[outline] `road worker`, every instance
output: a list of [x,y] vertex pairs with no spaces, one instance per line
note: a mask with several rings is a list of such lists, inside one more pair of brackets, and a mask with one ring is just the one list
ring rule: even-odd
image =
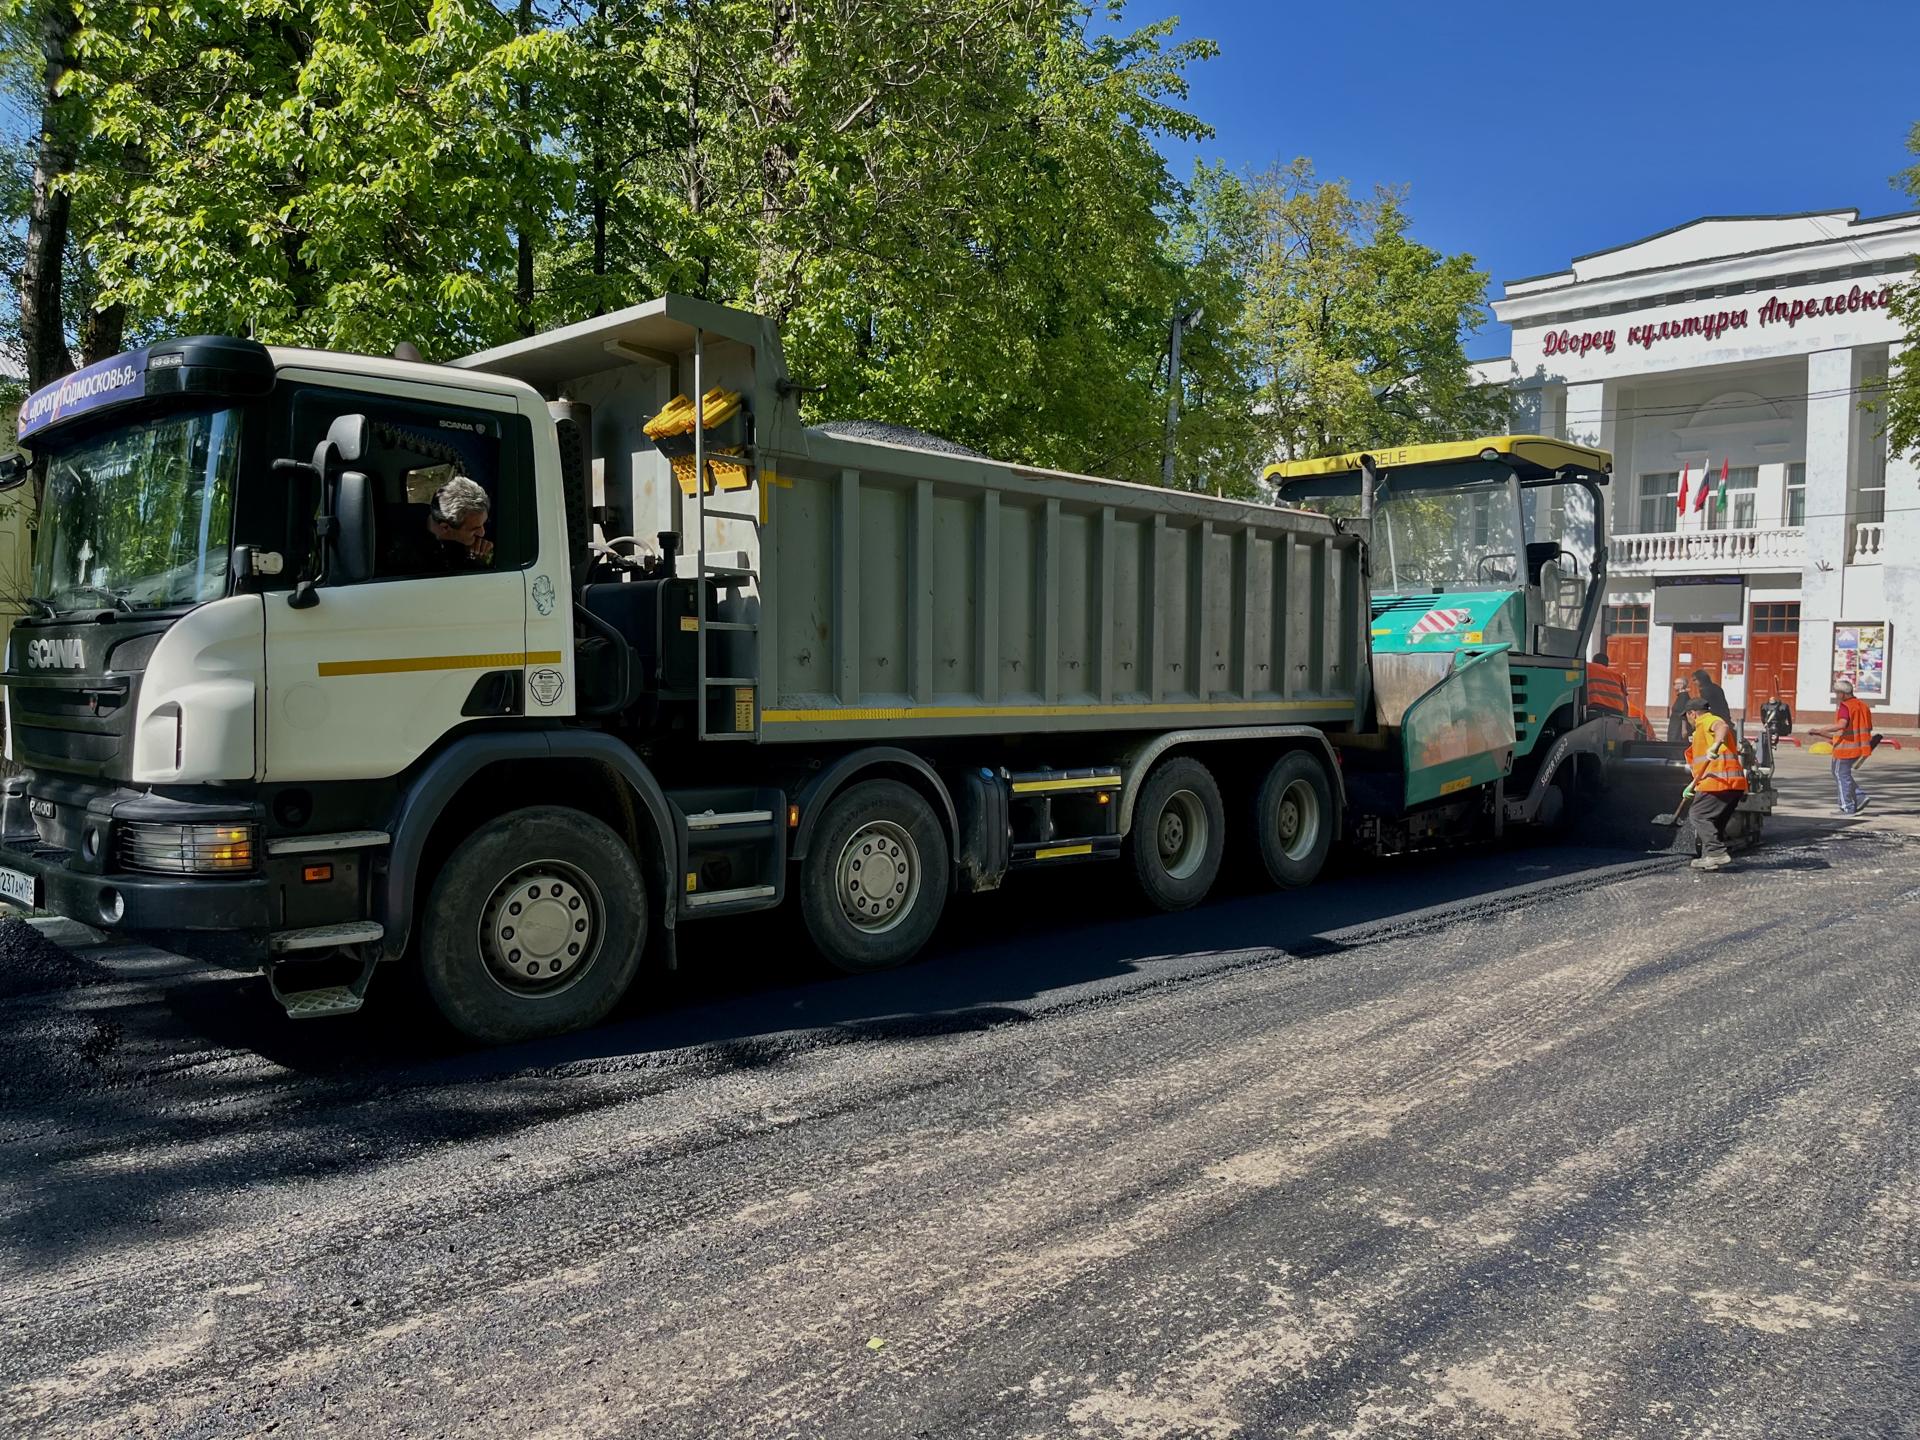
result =
[[1853,683],[1843,676],[1834,681],[1834,690],[1837,712],[1835,726],[1810,729],[1808,734],[1832,744],[1832,769],[1837,785],[1840,814],[1850,816],[1858,814],[1869,802],[1870,797],[1859,790],[1854,773],[1857,763],[1867,757],[1872,748],[1872,718],[1870,708],[1856,697]]
[[1686,754],[1692,778],[1686,794],[1691,797],[1690,819],[1701,853],[1692,863],[1693,868],[1705,871],[1723,869],[1732,862],[1725,840],[1726,829],[1748,787],[1736,733],[1729,722],[1713,714],[1703,698],[1691,695],[1686,702],[1687,719],[1692,731]]
[[1638,735],[1646,739],[1654,739],[1654,733],[1644,712],[1632,700],[1629,682],[1625,673],[1611,666],[1608,654],[1602,651],[1595,654],[1587,665],[1587,682],[1589,703],[1594,709],[1619,715],[1632,722]]

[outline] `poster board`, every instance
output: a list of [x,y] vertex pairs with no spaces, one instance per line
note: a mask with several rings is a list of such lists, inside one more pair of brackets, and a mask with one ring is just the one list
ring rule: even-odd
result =
[[1832,673],[1835,680],[1844,677],[1853,683],[1857,697],[1866,701],[1884,701],[1887,697],[1890,626],[1887,622],[1842,622],[1835,624]]

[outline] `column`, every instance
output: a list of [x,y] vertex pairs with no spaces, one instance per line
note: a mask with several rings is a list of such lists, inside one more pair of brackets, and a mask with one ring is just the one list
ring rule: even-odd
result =
[[[1615,382],[1597,381],[1565,386],[1560,433],[1561,438],[1571,443],[1613,452],[1618,386]],[[1615,493],[1607,496],[1607,530],[1610,535],[1618,528],[1618,516],[1632,511],[1631,479],[1616,476],[1614,484],[1605,489]],[[1627,493],[1618,493],[1622,482],[1628,485]]]
[[[1875,708],[1903,719],[1887,723],[1918,723],[1904,717],[1920,717],[1920,467],[1913,457],[1889,453],[1886,466],[1886,517],[1882,552],[1885,616],[1891,627],[1887,700]],[[1888,363],[1897,365],[1907,345],[1892,345]],[[1875,436],[1870,443],[1887,445],[1885,436]]]
[[1799,677],[1795,711],[1814,715],[1830,709],[1831,660],[1834,623],[1842,617],[1842,578],[1848,554],[1849,465],[1859,404],[1853,392],[1858,383],[1858,368],[1850,349],[1817,352],[1808,357],[1806,440],[1806,503],[1805,558],[1803,566]]
[[1787,501],[1786,484],[1788,460],[1799,458],[1788,454],[1791,447],[1785,444],[1763,443],[1755,447],[1758,466],[1756,497],[1756,526],[1764,530],[1786,526]]

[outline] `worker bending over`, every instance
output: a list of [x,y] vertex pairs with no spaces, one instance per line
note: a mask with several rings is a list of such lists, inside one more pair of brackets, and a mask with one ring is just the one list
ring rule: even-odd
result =
[[1691,797],[1690,819],[1701,853],[1692,863],[1693,868],[1705,871],[1724,869],[1732,860],[1725,841],[1726,829],[1748,787],[1737,738],[1730,723],[1710,712],[1706,699],[1692,695],[1685,703],[1688,723],[1692,731],[1686,754],[1692,778],[1686,794]]

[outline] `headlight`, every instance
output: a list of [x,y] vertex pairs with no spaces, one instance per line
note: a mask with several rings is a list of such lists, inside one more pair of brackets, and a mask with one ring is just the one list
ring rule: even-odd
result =
[[145,822],[123,822],[118,826],[117,857],[119,865],[126,870],[168,874],[233,873],[254,869],[256,848],[255,826],[248,824],[204,824],[186,825]]

